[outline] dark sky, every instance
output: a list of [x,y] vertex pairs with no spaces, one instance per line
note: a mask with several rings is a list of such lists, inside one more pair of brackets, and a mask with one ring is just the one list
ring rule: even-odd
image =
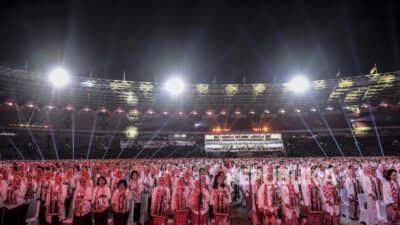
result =
[[0,64],[23,68],[26,60],[30,70],[46,72],[56,65],[63,65],[75,74],[88,76],[91,67],[96,77],[109,78],[121,78],[124,69],[129,80],[152,81],[157,77],[157,81],[162,81],[174,74],[182,74],[187,81],[210,83],[216,75],[218,83],[239,83],[245,75],[248,83],[281,81],[287,81],[292,74],[300,72],[307,74],[313,79],[320,78],[333,78],[340,67],[343,75],[366,74],[376,61],[380,72],[400,70],[400,0],[354,1],[255,1],[167,1],[84,1],[36,0],[26,1],[1,1],[0,12]]

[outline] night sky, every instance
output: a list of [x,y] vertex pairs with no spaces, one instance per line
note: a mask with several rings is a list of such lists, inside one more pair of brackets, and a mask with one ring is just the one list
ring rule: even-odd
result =
[[309,75],[311,79],[324,78],[334,78],[340,67],[342,76],[366,74],[376,61],[380,72],[400,70],[400,0],[354,1],[297,1],[192,1],[188,0],[184,1],[83,1],[36,0],[26,1],[13,0],[0,2],[0,64],[24,69],[27,61],[28,70],[46,73],[56,65],[62,65],[75,75],[88,76],[92,67],[94,77],[121,79],[124,69],[128,80],[151,81],[163,81],[175,74],[181,74],[188,82],[199,83],[211,83],[216,76],[217,83],[240,83],[245,76],[247,83],[270,82],[286,82],[294,73],[303,73]]

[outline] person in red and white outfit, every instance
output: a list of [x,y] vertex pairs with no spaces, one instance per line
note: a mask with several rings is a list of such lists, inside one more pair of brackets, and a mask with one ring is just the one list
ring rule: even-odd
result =
[[97,225],[107,225],[109,203],[109,201],[111,198],[111,194],[109,186],[105,185],[107,184],[106,178],[104,176],[100,176],[97,180],[97,185],[93,192],[92,208],[94,219],[94,224]]
[[122,171],[119,169],[117,169],[114,174],[115,175],[113,179],[112,178],[111,188],[111,192],[114,192],[118,187],[118,183],[122,178]]
[[4,211],[4,203],[6,198],[7,188],[8,190],[8,185],[6,181],[4,179],[3,181],[3,176],[0,172],[0,215],[3,215]]
[[49,191],[48,191],[45,205],[46,207],[46,220],[48,224],[55,225],[59,225],[65,217],[65,201],[67,193],[67,189],[66,188],[63,184],[62,182],[62,178],[61,174],[56,174],[54,184],[51,185]]
[[135,170],[131,172],[130,181],[128,186],[131,193],[131,196],[133,200],[134,206],[134,223],[138,223],[140,222],[141,210],[141,197],[143,190],[143,186],[139,179],[139,172],[138,172]]
[[400,224],[400,216],[399,187],[397,183],[397,174],[396,170],[392,169],[390,169],[386,171],[385,179],[387,180],[383,183],[383,200],[386,206],[387,217],[388,223],[389,225],[393,225]]
[[370,225],[374,225],[378,224],[378,219],[376,205],[376,201],[381,199],[381,197],[379,189],[379,180],[376,178],[374,170],[372,165],[365,165],[364,168],[364,174],[362,182],[362,184],[364,192],[367,196],[367,202],[369,221],[372,224]]
[[189,200],[189,187],[185,185],[185,179],[181,176],[178,180],[177,184],[172,193],[172,197],[171,208],[172,209],[174,225],[186,225],[187,221],[188,212]]
[[73,221],[73,225],[90,225],[92,224],[91,217],[91,205],[90,201],[92,200],[92,191],[90,187],[89,188],[89,183],[85,177],[80,177],[79,180],[79,184],[74,194],[73,201],[72,200],[74,214]]
[[39,222],[41,224],[45,224],[46,222],[46,214],[45,216],[46,208],[45,203],[48,195],[48,191],[53,183],[52,177],[53,175],[51,171],[46,171],[45,173],[44,171],[44,176],[42,178],[38,173],[38,178],[37,176],[38,181],[37,196],[40,200]]
[[200,184],[200,180],[196,180],[195,185],[195,189],[191,192],[189,200],[190,207],[192,215],[191,222],[192,220],[192,225],[203,225],[208,224],[208,217],[209,209],[210,195],[208,191],[203,185],[203,180],[201,186]]
[[67,192],[65,203],[66,216],[67,215],[68,215],[73,197],[74,192],[75,188],[75,181],[73,178],[73,169],[67,169],[65,174],[64,175],[63,180],[63,184],[66,186]]
[[127,184],[126,180],[123,179],[119,181],[117,185],[118,187],[114,192],[112,196],[111,202],[113,210],[113,217],[114,225],[126,225],[127,223],[128,217],[128,213],[130,208],[131,194],[129,190],[128,188],[127,190]]
[[170,190],[166,185],[165,180],[163,176],[162,176],[158,178],[157,187],[153,189],[152,196],[151,209],[151,215],[153,218],[153,224],[156,225],[163,225],[167,224],[168,214],[169,210],[170,194]]
[[27,205],[34,200],[36,200],[37,184],[32,174],[27,174],[25,186],[26,186],[26,193],[25,197],[26,205]]
[[350,218],[353,219],[357,219],[358,217],[358,193],[360,189],[360,183],[357,179],[356,174],[353,167],[351,166],[350,166],[347,172],[347,176],[345,182],[345,188],[347,189],[347,193],[350,203]]
[[[279,210],[281,200],[279,196],[279,188],[274,181],[273,176],[273,168],[268,166],[266,175],[263,183],[258,190],[257,197],[257,204],[260,210],[262,211],[263,215],[258,222],[258,224],[263,225],[261,224],[268,225],[275,225],[278,214],[278,208]],[[254,225],[254,220],[253,223]]]
[[283,206],[283,223],[281,224],[288,225],[295,225],[299,224],[300,204],[300,198],[299,194],[298,185],[295,185],[293,181],[294,181],[294,177],[292,177],[290,173],[286,174],[285,182],[281,187],[282,200]]
[[325,215],[325,224],[339,225],[340,223],[340,205],[341,201],[340,198],[339,193],[336,186],[333,183],[332,177],[330,175],[326,175],[322,186]]
[[229,220],[228,216],[230,212],[231,195],[230,192],[229,188],[224,184],[224,177],[223,173],[219,173],[215,178],[213,186],[211,192],[211,200],[210,202],[213,207],[213,212],[214,216],[213,221],[213,225],[227,225]]
[[5,204],[4,220],[4,224],[10,224],[21,225],[25,224],[24,208],[26,188],[24,184],[22,183],[21,178],[19,175],[14,175],[11,183],[12,183],[8,188],[7,190],[4,204]]
[[[301,186],[302,195],[304,203],[305,225],[323,225],[323,205],[321,197],[321,193],[316,176],[312,177],[310,168],[302,168],[302,178],[303,178]],[[317,175],[316,173],[313,175]]]

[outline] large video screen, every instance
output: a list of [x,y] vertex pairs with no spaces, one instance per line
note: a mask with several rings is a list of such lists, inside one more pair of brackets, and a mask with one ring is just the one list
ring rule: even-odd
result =
[[221,152],[258,151],[284,151],[284,145],[280,133],[232,133],[226,134],[205,134],[205,151]]

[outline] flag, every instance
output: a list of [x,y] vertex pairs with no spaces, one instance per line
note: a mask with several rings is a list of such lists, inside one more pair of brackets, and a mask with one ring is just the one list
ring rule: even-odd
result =
[[370,70],[370,74],[377,74],[378,72],[376,62],[374,65]]
[[336,78],[339,78],[341,75],[341,71],[339,67],[337,74],[336,72]]

